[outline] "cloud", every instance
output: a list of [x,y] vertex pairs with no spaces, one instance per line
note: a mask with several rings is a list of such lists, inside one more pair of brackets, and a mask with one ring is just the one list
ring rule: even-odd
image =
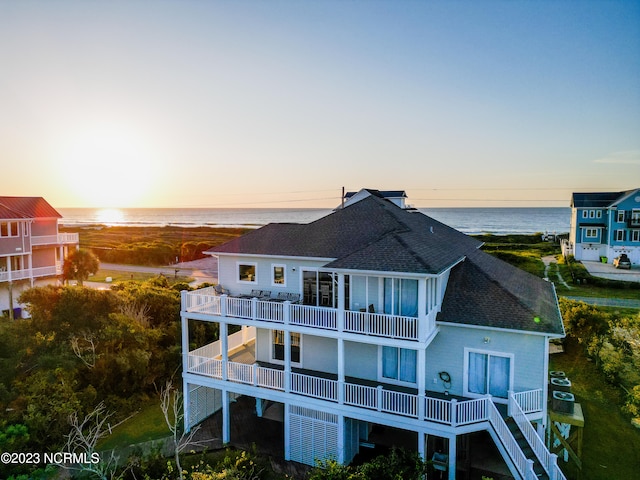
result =
[[632,151],[616,152],[612,153],[602,158],[594,160],[594,163],[607,164],[623,164],[640,165],[640,150],[630,150]]

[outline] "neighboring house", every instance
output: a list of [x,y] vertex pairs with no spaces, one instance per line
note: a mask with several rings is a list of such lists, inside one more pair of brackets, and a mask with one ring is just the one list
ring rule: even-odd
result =
[[572,209],[571,220],[571,227],[568,242],[563,248],[565,254],[573,254],[576,260],[587,261],[601,261],[606,257],[607,263],[612,263],[613,259],[623,253],[627,254],[633,264],[640,264],[640,188],[621,192],[579,193],[573,193],[571,204]]
[[[416,450],[426,459],[438,458],[451,479],[455,478],[458,459],[469,454],[467,438],[472,433],[487,430],[515,478],[535,478],[533,462],[521,450],[504,420],[525,430],[543,462],[534,465],[543,478],[564,478],[542,441],[547,421],[547,387],[549,340],[565,336],[553,285],[478,250],[482,243],[416,211],[404,210],[375,190],[362,190],[336,211],[310,224],[270,224],[206,252],[218,258],[220,286],[182,293],[182,338],[186,428],[190,428],[222,408],[222,441],[230,442],[230,402],[242,395],[254,398],[259,417],[270,407],[282,412],[285,459],[313,465],[317,459],[333,458],[348,464],[363,446],[370,446],[369,435],[374,427],[394,428],[411,438]],[[213,322],[219,326],[220,340],[207,344],[192,344],[189,334],[193,322]]]
[[21,291],[41,283],[49,283],[61,274],[63,261],[69,249],[78,247],[78,234],[58,234],[58,220],[62,217],[52,206],[41,197],[14,197],[0,196],[0,310],[8,315],[12,309],[15,317],[20,316],[21,308],[16,302]]

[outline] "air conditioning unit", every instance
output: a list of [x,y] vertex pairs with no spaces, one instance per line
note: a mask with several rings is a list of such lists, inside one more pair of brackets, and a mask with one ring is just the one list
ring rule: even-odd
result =
[[573,394],[569,392],[558,391],[554,391],[552,398],[552,410],[558,413],[562,413],[572,415],[574,411],[575,398]]
[[549,375],[551,378],[565,378],[566,376],[565,372],[563,371],[551,371],[550,370]]
[[557,391],[570,392],[571,386],[571,381],[567,378],[560,378],[552,377],[550,381],[551,387],[551,391]]

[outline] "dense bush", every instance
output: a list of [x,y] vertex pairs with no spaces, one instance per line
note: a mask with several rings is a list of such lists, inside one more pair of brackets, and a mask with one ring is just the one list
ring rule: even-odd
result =
[[628,413],[635,416],[640,415],[640,313],[633,317],[623,317],[616,313],[608,313],[597,307],[578,302],[560,298],[560,305],[567,333],[577,339],[579,343],[583,344],[589,356],[595,360],[597,365],[611,383],[620,385],[628,392],[627,401],[624,410]]
[[69,429],[68,416],[74,412],[82,417],[102,401],[114,415],[114,422],[127,416],[144,400],[156,394],[156,386],[164,383],[180,365],[180,294],[160,278],[140,284],[126,283],[109,291],[97,290],[76,286],[49,286],[30,289],[21,294],[19,302],[27,304],[32,318],[0,322],[0,450],[3,430],[23,426],[26,430],[26,451],[51,451],[60,448]]

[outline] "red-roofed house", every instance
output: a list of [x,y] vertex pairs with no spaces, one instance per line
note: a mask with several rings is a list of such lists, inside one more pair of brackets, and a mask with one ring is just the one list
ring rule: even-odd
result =
[[77,248],[79,243],[78,234],[59,234],[58,229],[58,220],[62,217],[43,197],[20,197],[0,196],[0,312],[10,316],[21,312],[20,306],[16,304],[16,300],[22,290],[36,285],[56,281],[62,270],[62,262],[70,248]]

